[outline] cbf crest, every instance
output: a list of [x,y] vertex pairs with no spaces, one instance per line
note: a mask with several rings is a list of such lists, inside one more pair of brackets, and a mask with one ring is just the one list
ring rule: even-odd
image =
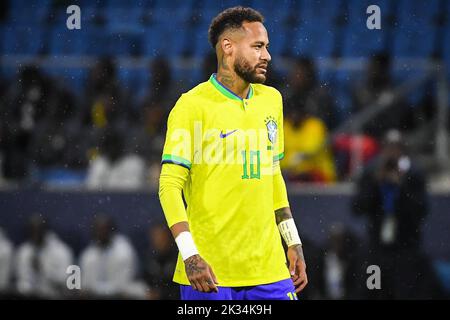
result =
[[268,133],[268,138],[271,143],[274,144],[276,140],[277,134],[277,128],[278,130],[277,124],[275,120],[272,116],[270,116],[265,119],[266,126]]

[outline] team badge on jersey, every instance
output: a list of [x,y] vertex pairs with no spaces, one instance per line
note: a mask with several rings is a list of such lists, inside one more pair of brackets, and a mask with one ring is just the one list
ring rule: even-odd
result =
[[266,126],[268,133],[268,138],[271,143],[274,144],[276,140],[277,132],[277,124],[274,119],[275,118],[269,117],[265,119],[266,125]]

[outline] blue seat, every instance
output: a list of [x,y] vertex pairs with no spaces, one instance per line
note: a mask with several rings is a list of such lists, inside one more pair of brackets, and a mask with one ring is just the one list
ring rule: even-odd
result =
[[339,118],[339,121],[343,121],[349,117],[353,108],[352,94],[352,90],[354,90],[356,84],[365,80],[360,78],[363,76],[360,72],[348,70],[336,70],[333,78],[330,78],[333,84],[331,87],[332,93],[336,107]]
[[125,90],[129,92],[134,99],[134,105],[145,93],[147,89],[150,78],[150,74],[147,67],[139,68],[127,68],[119,66],[117,70],[118,72],[118,78],[122,86]]
[[285,15],[289,14],[291,9],[295,9],[295,3],[298,3],[298,1],[287,0],[273,1],[265,1],[256,0],[252,1],[249,1],[249,6],[261,12],[266,18],[266,22],[270,22],[272,19],[274,14],[285,14]]
[[398,19],[393,29],[394,33],[393,52],[394,56],[417,57],[427,58],[433,53],[436,48],[437,42],[437,28],[434,21],[438,14],[440,9],[440,0],[422,1],[409,1],[401,0],[398,4]]
[[336,20],[337,16],[342,13],[342,7],[340,1],[330,0],[301,0],[296,7],[303,22],[303,23],[318,26],[328,26],[333,25]]
[[370,16],[367,13],[367,8],[371,5],[376,5],[380,7],[381,25],[382,29],[387,27],[387,19],[394,14],[395,10],[395,1],[385,0],[372,1],[370,0],[349,0],[344,8],[343,12],[347,19],[347,23],[352,26],[357,27],[365,28],[367,19]]
[[124,31],[133,30],[137,28],[141,25],[143,14],[142,10],[138,7],[128,8],[118,8],[114,7],[105,9],[105,13],[104,17],[106,21],[106,28],[111,31],[118,32]]
[[144,38],[142,44],[142,51],[144,55],[153,57],[155,56],[164,55],[166,51],[166,43],[164,40],[164,35],[162,31],[154,25],[153,26],[145,28],[144,34]]
[[69,30],[64,26],[60,27],[55,27],[51,30],[50,34],[50,38],[49,53],[53,55],[81,55],[87,53],[87,48],[89,44],[89,40],[88,29],[74,30]]
[[447,72],[449,80],[450,82],[450,21],[448,26],[447,26],[443,41],[444,45],[443,50],[443,58],[445,62],[447,70]]
[[299,27],[292,41],[292,51],[293,55],[300,56],[329,57],[333,54],[336,43],[336,30],[329,27],[319,26],[315,24],[307,24]]
[[132,30],[130,29],[124,32],[106,32],[105,36],[107,36],[109,40],[109,54],[117,56],[138,56],[142,54],[142,43],[144,35],[143,29],[136,29]]
[[187,38],[188,30],[180,27],[175,29],[169,29],[166,24],[160,25],[156,24],[146,29],[145,28],[142,53],[148,56],[154,56],[163,55],[170,58],[182,55],[185,51],[187,46],[191,39]]
[[356,28],[352,25],[348,25],[341,31],[343,32],[341,54],[345,57],[367,57],[376,52],[385,51],[388,47],[388,39],[389,33],[386,26],[380,30],[370,30],[364,27]]
[[45,31],[40,28],[33,28],[29,26],[14,26],[9,25],[4,28],[2,43],[2,48],[1,50],[3,54],[23,54],[36,55],[45,52],[46,48],[46,35]]
[[439,13],[441,9],[441,1],[439,0],[415,1],[407,0],[398,0],[398,19],[401,24],[412,23],[420,26],[421,25],[426,24],[428,25],[433,23],[434,18],[436,18]]
[[8,17],[8,21],[16,25],[37,25],[44,22],[47,17],[49,13],[49,7],[45,6],[45,4],[39,5],[34,4],[33,6],[27,5],[24,7],[12,7],[9,13]]
[[394,39],[392,51],[392,54],[397,57],[429,58],[433,54],[436,47],[437,28],[429,25],[420,25],[400,25],[394,28]]
[[193,31],[191,40],[188,45],[193,47],[193,56],[196,57],[203,57],[210,52],[213,51],[208,39],[208,24],[200,24],[200,25],[196,27]]

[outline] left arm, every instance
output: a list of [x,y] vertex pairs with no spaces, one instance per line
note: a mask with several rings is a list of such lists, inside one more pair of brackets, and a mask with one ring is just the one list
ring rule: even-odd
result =
[[307,283],[306,266],[301,241],[290,210],[286,187],[282,174],[280,166],[280,161],[284,155],[284,147],[283,110],[281,94],[278,91],[279,99],[279,112],[277,124],[278,124],[278,132],[274,150],[273,169],[273,202],[277,225],[284,240],[288,248],[287,255],[289,262],[289,270],[297,293],[303,290]]
[[274,178],[274,200],[276,223],[277,224],[284,241],[288,247],[287,251],[287,255],[289,262],[289,270],[296,289],[296,293],[299,293],[308,283],[306,271],[306,265],[303,253],[302,245],[289,205],[287,198],[287,193],[286,188],[282,174],[278,164],[276,164]]
[[289,262],[289,270],[296,289],[296,293],[300,293],[308,283],[306,271],[306,265],[301,242],[299,239],[297,230],[289,206],[275,211],[277,225],[278,225],[281,234],[285,242],[288,247],[287,251],[287,255]]

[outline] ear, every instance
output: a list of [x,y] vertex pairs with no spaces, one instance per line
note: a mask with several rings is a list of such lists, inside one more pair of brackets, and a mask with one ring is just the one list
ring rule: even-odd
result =
[[230,39],[226,38],[222,38],[220,42],[221,46],[222,49],[225,55],[230,55],[232,53],[233,49],[233,45]]

